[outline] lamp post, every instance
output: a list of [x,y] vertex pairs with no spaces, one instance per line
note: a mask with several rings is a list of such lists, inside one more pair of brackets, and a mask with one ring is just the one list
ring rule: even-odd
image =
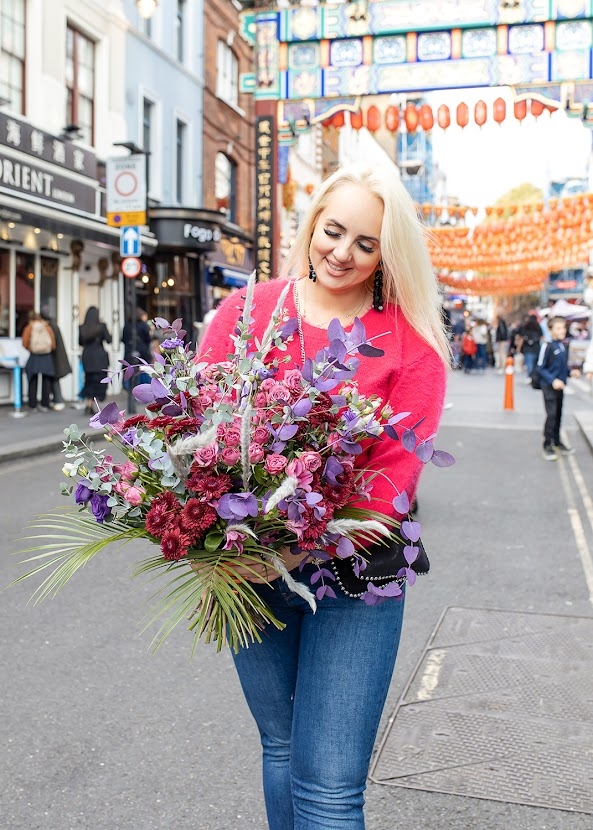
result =
[[153,15],[158,5],[158,0],[136,0],[136,4],[138,11],[140,15],[143,19],[150,19]]

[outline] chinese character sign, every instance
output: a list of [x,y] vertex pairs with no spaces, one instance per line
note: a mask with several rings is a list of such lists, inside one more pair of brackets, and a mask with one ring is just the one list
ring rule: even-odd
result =
[[274,276],[273,236],[275,204],[274,163],[274,136],[275,122],[273,116],[261,116],[257,118],[256,129],[256,268],[259,279],[268,280]]

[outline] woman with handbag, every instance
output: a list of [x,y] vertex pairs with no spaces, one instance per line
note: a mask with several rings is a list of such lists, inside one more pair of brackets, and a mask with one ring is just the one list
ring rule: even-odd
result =
[[102,382],[107,376],[107,370],[109,366],[109,356],[103,344],[112,342],[112,338],[105,323],[100,320],[98,308],[91,306],[87,310],[83,324],[79,327],[79,345],[83,347],[82,356],[82,363],[85,375],[85,380],[81,395],[86,401],[85,413],[94,414],[94,400],[101,402],[105,400],[107,388],[106,384]]
[[[335,582],[336,599],[325,597],[315,612],[262,562],[259,579],[242,567],[238,556],[237,572],[258,585],[259,592],[285,626],[285,630],[265,629],[261,641],[233,655],[246,700],[259,728],[263,750],[264,793],[270,830],[364,830],[363,796],[371,755],[397,655],[404,608],[403,599],[366,604]],[[280,372],[285,374],[328,344],[327,325],[336,317],[348,331],[357,317],[363,322],[369,339],[386,353],[381,358],[362,357],[356,380],[361,393],[378,395],[398,412],[418,413],[426,437],[436,432],[443,405],[449,350],[440,312],[439,294],[421,227],[413,204],[393,168],[355,166],[338,170],[318,187],[284,267],[292,284],[286,300],[287,314],[298,319],[298,330],[285,351],[279,351]],[[369,502],[358,504],[394,517],[394,484],[413,501],[422,464],[415,455],[404,450],[400,441],[385,440],[360,453],[355,464],[376,471]],[[225,360],[242,306],[239,293],[224,301],[201,344],[201,357],[213,361]],[[261,336],[286,281],[282,279],[256,285],[252,314],[256,336]],[[305,581],[315,565],[305,564],[301,577],[296,569],[303,557],[283,550],[283,559],[295,577]],[[393,575],[401,551],[393,549],[394,562],[381,561]]]

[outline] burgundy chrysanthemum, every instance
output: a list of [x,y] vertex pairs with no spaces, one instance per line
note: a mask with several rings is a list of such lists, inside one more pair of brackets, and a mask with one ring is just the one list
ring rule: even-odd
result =
[[190,498],[183,507],[180,515],[181,525],[182,529],[193,539],[197,539],[203,536],[204,532],[216,522],[217,518],[217,514],[213,507],[200,501],[196,498]]
[[164,430],[167,437],[170,438],[183,433],[194,434],[198,432],[200,427],[203,422],[203,419],[195,418],[184,418],[182,419],[178,419],[172,424],[165,426]]
[[208,473],[196,465],[192,465],[190,469],[190,476],[186,483],[187,488],[199,494],[201,501],[211,501],[220,497],[232,489],[232,479],[227,473],[214,474]]
[[191,543],[191,539],[183,531],[180,527],[174,526],[165,532],[161,541],[161,549],[164,557],[169,560],[176,561],[186,556],[189,547]]
[[138,414],[129,417],[125,420],[121,426],[121,430],[123,433],[126,429],[140,425],[140,424],[145,425],[149,423],[149,419],[146,415],[142,414]]
[[146,529],[154,536],[160,537],[165,533],[180,512],[181,506],[175,496],[172,492],[167,491],[155,497],[146,516],[145,523]]

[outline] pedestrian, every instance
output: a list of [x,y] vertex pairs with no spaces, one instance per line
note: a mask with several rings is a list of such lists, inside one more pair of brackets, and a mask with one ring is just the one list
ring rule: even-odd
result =
[[546,415],[544,429],[543,458],[547,461],[557,461],[557,451],[564,455],[570,455],[574,453],[574,449],[563,444],[560,437],[564,391],[569,376],[567,350],[563,342],[566,338],[567,332],[567,324],[564,318],[556,316],[549,320],[549,327],[552,339],[550,343],[542,343],[537,363],[537,370],[542,391]]
[[590,342],[585,356],[585,360],[582,368],[582,372],[590,383],[593,379],[593,338]]
[[83,347],[82,356],[82,363],[85,375],[84,385],[80,395],[86,401],[85,412],[91,415],[95,410],[93,401],[104,402],[106,395],[106,384],[101,382],[107,377],[107,370],[109,366],[109,356],[103,344],[112,342],[112,338],[105,323],[101,321],[97,307],[92,306],[87,309],[83,324],[79,327],[79,345]]
[[[139,306],[135,310],[135,319],[128,318],[123,328],[122,337],[124,345],[124,360],[131,365],[141,365],[142,360],[148,364],[152,364],[153,356],[151,347],[153,332],[148,322],[148,313]],[[124,382],[124,389],[131,390],[135,384],[150,382],[150,376],[138,369],[135,377]]]
[[476,346],[475,363],[475,367],[477,371],[485,372],[487,364],[487,344],[489,336],[488,327],[485,320],[478,319],[472,330],[472,336]]
[[540,324],[535,314],[529,314],[523,323],[520,330],[521,338],[521,352],[523,356],[526,375],[526,383],[531,383],[531,378],[535,364],[539,354],[542,335]]
[[48,307],[44,306],[41,310],[41,316],[48,324],[53,332],[56,345],[52,355],[54,366],[54,375],[51,382],[50,403],[50,408],[56,411],[60,411],[65,408],[65,404],[62,394],[60,384],[60,380],[70,374],[72,370],[61,332],[55,320],[50,315]]
[[495,366],[498,374],[503,374],[505,370],[509,347],[509,331],[505,318],[499,315],[497,321],[494,338],[495,342],[494,346],[495,356]]
[[[39,313],[31,310],[28,315],[28,322],[22,333],[22,344],[30,353],[25,369],[28,382],[28,404],[30,412],[45,412],[49,411],[51,386],[55,373],[54,362],[52,354],[56,346],[55,338],[52,329]],[[41,376],[41,404],[37,404],[38,384],[39,376]]]
[[452,364],[452,369],[461,369],[462,367],[463,352],[462,351],[462,336],[459,334],[454,334],[451,342]]
[[[364,791],[372,750],[396,658],[404,608],[403,603],[391,600],[371,606],[345,595],[336,583],[336,598],[319,603],[316,613],[281,581],[266,583],[264,562],[259,579],[240,567],[238,574],[252,582],[286,629],[266,628],[260,641],[240,650],[234,657],[242,688],[261,735],[265,802],[270,830],[363,830]],[[438,289],[414,205],[392,168],[354,166],[337,170],[318,187],[285,262],[283,274],[291,280],[285,304],[290,317],[299,319],[298,329],[285,351],[277,351],[280,377],[328,345],[328,324],[336,317],[347,330],[358,316],[368,335],[386,354],[378,359],[361,358],[363,365],[356,381],[361,393],[379,395],[397,411],[421,412],[428,435],[436,432],[443,405],[449,349],[439,309]],[[369,509],[390,512],[393,492],[392,480],[414,500],[421,464],[402,449],[401,442],[381,443],[380,449],[367,451],[361,465],[375,467],[383,473],[374,479]],[[235,296],[224,301],[202,344],[200,355],[216,362],[226,359],[242,305]],[[253,312],[255,336],[262,337],[286,279],[281,279],[256,284]],[[283,550],[285,564],[298,580],[300,557]]]
[[463,365],[464,373],[469,374],[474,367],[474,363],[477,350],[477,345],[474,339],[472,326],[467,322],[465,331],[462,337],[461,345],[461,349],[463,357]]

